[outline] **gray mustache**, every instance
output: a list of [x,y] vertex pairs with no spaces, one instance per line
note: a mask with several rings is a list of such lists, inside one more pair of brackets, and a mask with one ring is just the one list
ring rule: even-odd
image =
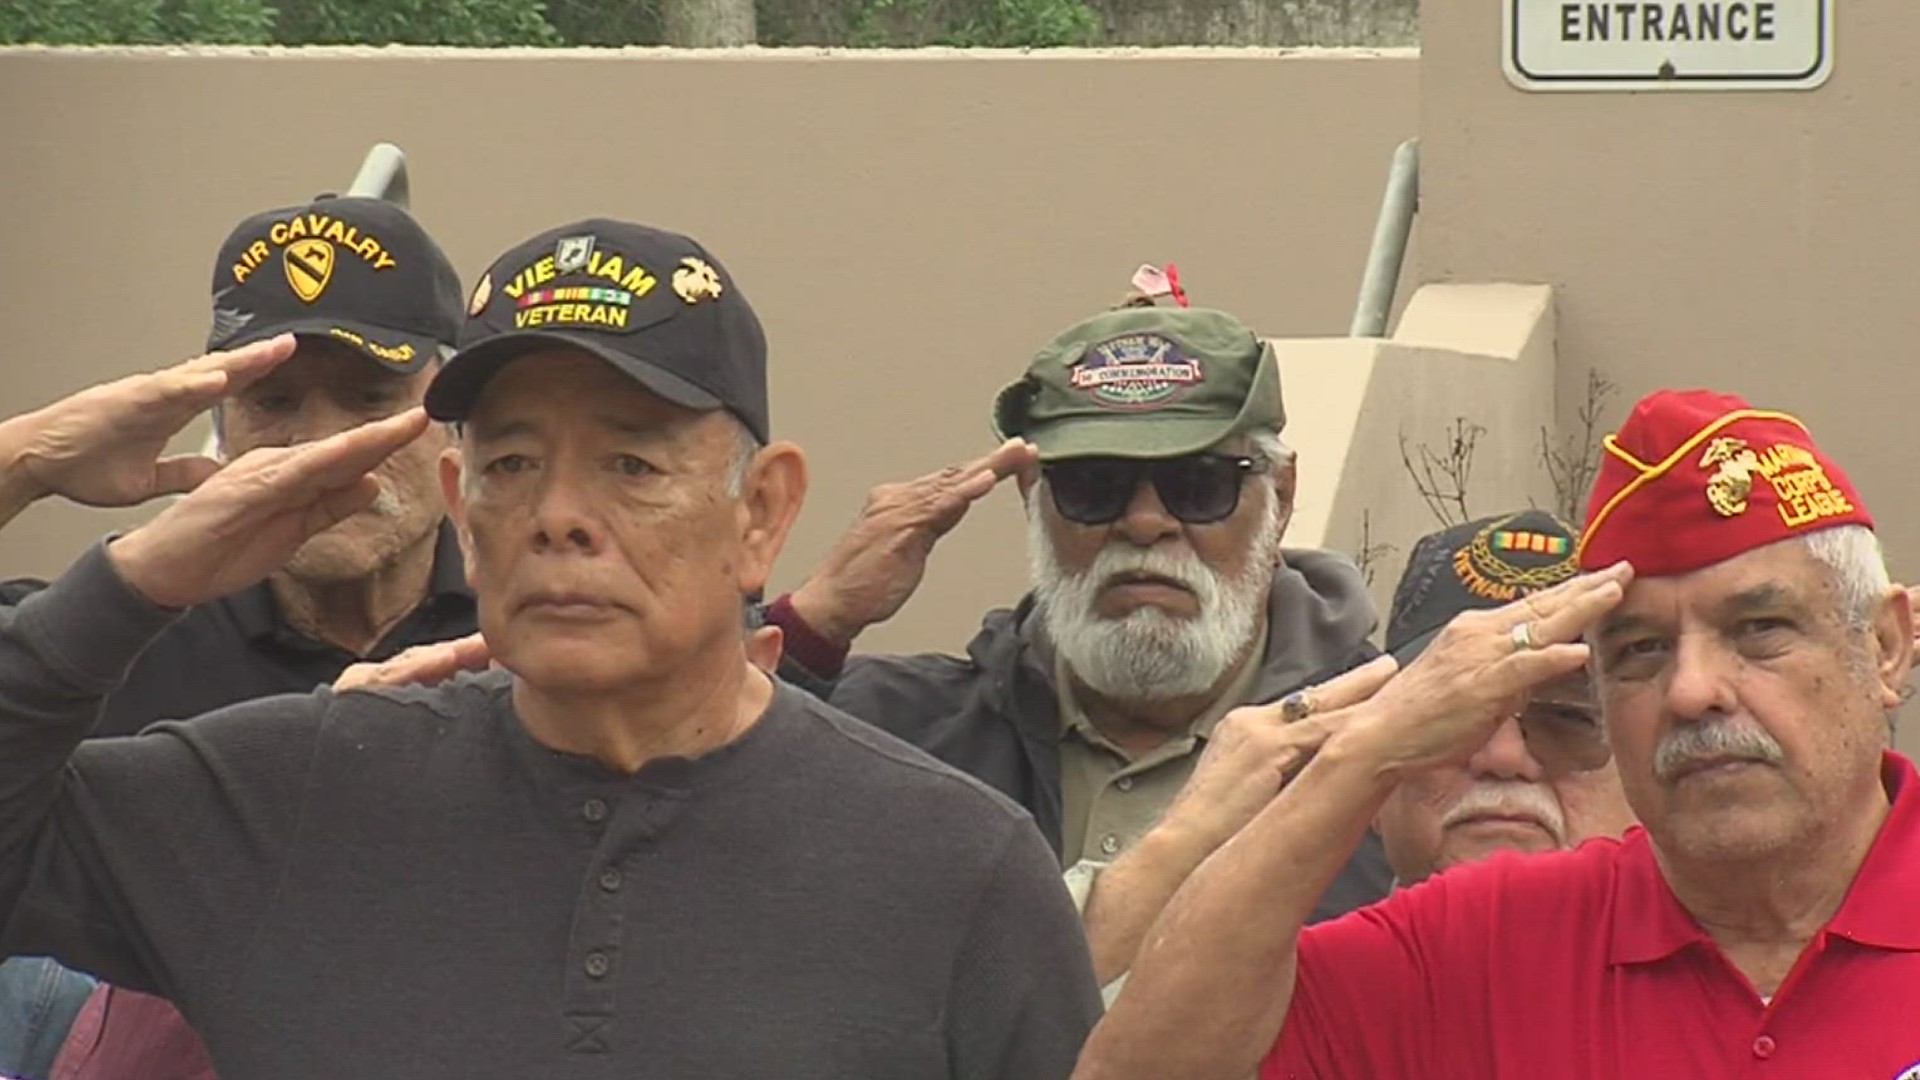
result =
[[1784,752],[1778,743],[1763,731],[1724,720],[1716,720],[1675,729],[1667,734],[1656,747],[1653,765],[1655,777],[1662,781],[1671,780],[1677,772],[1695,763],[1707,760],[1729,758],[1779,764],[1784,758]]
[[1482,780],[1475,783],[1443,817],[1442,828],[1448,828],[1474,817],[1492,814],[1500,815],[1523,814],[1533,816],[1561,843],[1566,843],[1566,825],[1563,813],[1557,801],[1544,786],[1523,781]]

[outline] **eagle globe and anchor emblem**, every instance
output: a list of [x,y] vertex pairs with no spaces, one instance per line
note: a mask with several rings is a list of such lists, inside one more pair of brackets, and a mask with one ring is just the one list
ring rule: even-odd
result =
[[1098,403],[1114,409],[1152,409],[1178,399],[1203,378],[1200,361],[1187,355],[1176,342],[1159,334],[1133,334],[1104,341],[1091,347],[1074,365],[1069,385],[1090,395]]

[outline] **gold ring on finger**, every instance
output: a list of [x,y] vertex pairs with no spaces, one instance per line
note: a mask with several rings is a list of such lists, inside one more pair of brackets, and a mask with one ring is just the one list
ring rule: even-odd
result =
[[1281,717],[1284,722],[1292,723],[1307,718],[1316,710],[1317,704],[1310,690],[1302,689],[1287,695],[1281,702]]
[[1510,631],[1510,637],[1516,651],[1528,651],[1540,648],[1533,635],[1531,622],[1520,622],[1512,627]]

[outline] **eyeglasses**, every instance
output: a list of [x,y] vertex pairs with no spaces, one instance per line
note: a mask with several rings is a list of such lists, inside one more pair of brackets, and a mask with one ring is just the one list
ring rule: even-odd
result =
[[1058,513],[1068,521],[1084,525],[1106,525],[1121,518],[1143,479],[1151,481],[1162,505],[1171,515],[1185,524],[1207,524],[1225,519],[1236,511],[1245,477],[1265,468],[1264,459],[1203,453],[1174,458],[1142,459],[1103,457],[1067,459],[1041,467]]
[[1518,715],[1519,726],[1529,752],[1548,772],[1560,774],[1592,771],[1603,767],[1610,761],[1611,751],[1604,734],[1597,708],[1589,703],[1537,698],[1529,700]]

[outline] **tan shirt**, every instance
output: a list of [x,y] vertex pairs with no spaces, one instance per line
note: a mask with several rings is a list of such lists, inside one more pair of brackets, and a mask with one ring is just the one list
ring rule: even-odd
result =
[[[1261,669],[1267,645],[1265,630],[1219,697],[1182,732],[1135,760],[1100,733],[1074,698],[1065,664],[1056,660],[1056,693],[1062,725],[1061,760],[1063,863],[1072,870],[1079,864],[1103,865],[1111,862],[1153,827],[1191,775],[1208,736],[1225,714],[1245,701]],[[1085,888],[1075,887],[1076,900],[1084,906]]]

